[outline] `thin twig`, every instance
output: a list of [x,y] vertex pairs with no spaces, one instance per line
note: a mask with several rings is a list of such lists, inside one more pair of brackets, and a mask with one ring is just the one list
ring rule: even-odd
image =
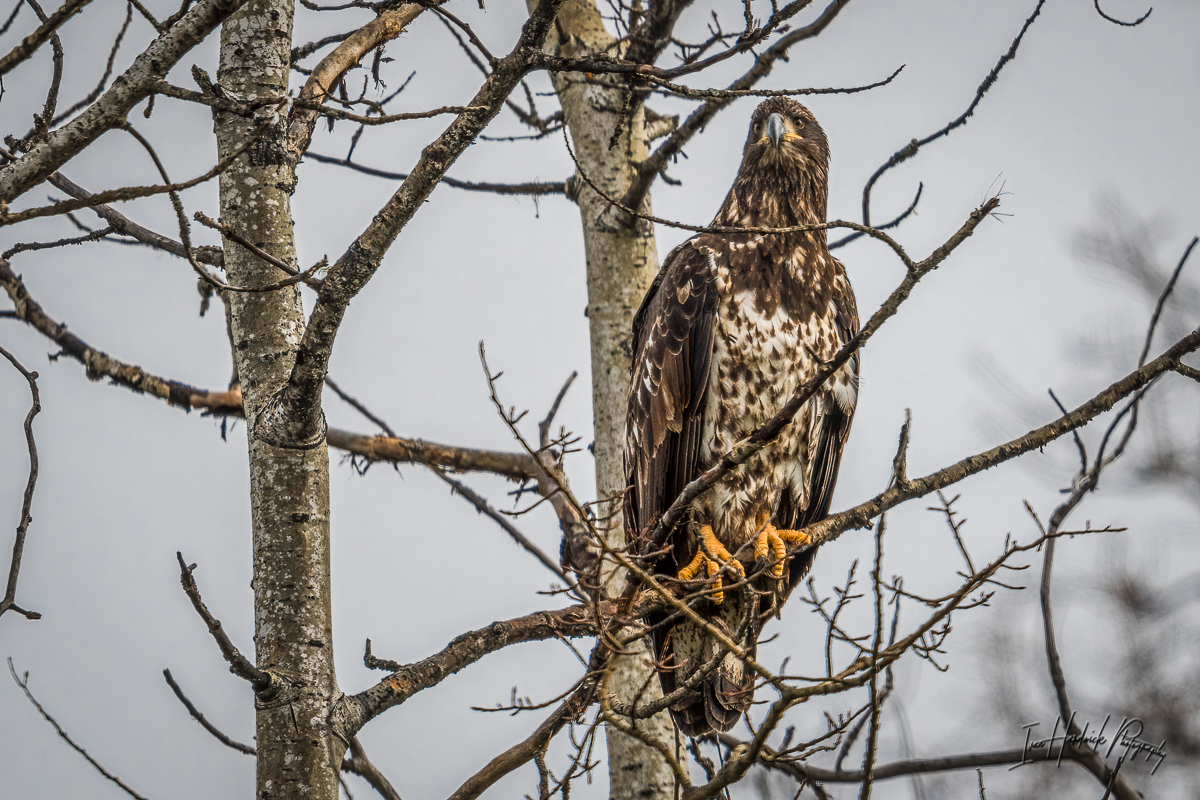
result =
[[[882,704],[878,688],[878,669],[873,669],[868,683],[870,703],[869,725],[863,763],[864,780],[860,792],[860,800],[869,800],[878,743],[880,715]],[[881,515],[875,534],[875,563],[871,574],[874,597],[875,620],[871,656],[873,666],[877,663],[883,636],[883,608],[881,571],[883,555],[883,539],[886,526],[886,515]]]
[[1148,19],[1153,10],[1152,6],[1139,18],[1131,22],[1126,22],[1113,17],[1104,12],[1100,5],[1100,0],[1094,0],[1095,8],[1098,14],[1106,20],[1115,24],[1126,27],[1133,27],[1139,25]]
[[193,575],[196,565],[187,565],[181,553],[177,551],[177,558],[181,572],[180,579],[184,590],[197,612],[201,616],[226,660],[230,665],[230,672],[251,682],[256,692],[261,691],[272,683],[272,676],[267,672],[260,670],[244,657],[225,633],[221,624],[209,611],[203,601]]
[[16,531],[6,590],[3,600],[0,600],[0,617],[5,611],[11,610],[22,615],[31,620],[40,619],[41,613],[28,610],[15,604],[18,579],[28,527],[32,521],[31,510],[35,487],[39,472],[39,459],[32,427],[34,417],[41,411],[40,394],[37,383],[38,373],[25,369],[15,357],[1,346],[0,352],[27,381],[31,393],[32,401],[30,409],[25,418],[24,427],[30,464],[29,472],[23,497],[19,521]]
[[[529,195],[533,196],[564,195],[568,192],[564,181],[555,182],[534,182],[518,184],[461,181],[444,175],[439,181],[448,186],[464,190],[509,195]],[[346,158],[342,159],[335,158],[310,151],[306,153],[305,157],[317,162],[343,167],[366,174],[391,180],[405,181],[410,174],[387,171],[363,165]]]
[[[51,81],[44,104],[42,114],[34,116],[34,128],[22,141],[26,146],[46,137],[53,122],[64,68],[64,51],[59,34],[55,31],[50,33],[50,41],[52,49],[52,63],[53,69]],[[42,23],[46,23],[48,19],[37,0],[25,0]]]
[[109,54],[103,74],[95,87],[90,93],[54,118],[52,125],[58,125],[77,111],[86,107],[96,100],[103,91],[112,72],[116,57],[132,20],[133,2],[127,3],[126,17],[115,39]]
[[522,547],[556,575],[566,585],[573,583],[557,564],[508,520],[498,512],[480,495],[460,481],[450,477],[440,468],[429,465],[429,469],[469,502],[480,512],[486,515],[498,524]]
[[123,201],[179,192],[213,179],[223,172],[239,157],[256,142],[258,138],[268,128],[269,120],[259,126],[258,130],[224,159],[218,162],[213,168],[194,178],[181,182],[158,185],[126,187],[98,192],[86,198],[61,201],[48,206],[40,206],[13,213],[0,213],[0,226],[10,225],[41,217],[52,216],[117,201]]
[[870,226],[870,197],[873,186],[885,172],[915,156],[922,147],[948,134],[957,128],[966,124],[985,94],[994,84],[1004,66],[1015,58],[1019,46],[1026,32],[1040,14],[1046,0],[1040,0],[1033,12],[1027,19],[1008,49],[977,88],[975,95],[968,107],[961,115],[933,133],[921,139],[914,138],[911,142],[891,156],[888,161],[874,172],[864,187],[862,204],[863,224]]
[[[303,283],[316,291],[320,289],[321,280],[313,276],[329,265],[326,257],[312,267],[302,272],[295,267],[274,256],[248,239],[231,226],[223,222],[211,218],[202,212],[196,211],[193,216],[194,219],[207,227],[217,230],[225,237],[245,248],[258,258],[286,273],[291,277],[265,287],[255,287],[252,291],[259,292],[276,290],[297,283]],[[216,288],[226,288],[221,285]]]
[[111,234],[115,233],[115,229],[111,226],[92,230],[83,236],[71,237],[49,242],[39,242],[19,243],[6,251],[0,254],[0,258],[9,259],[13,256],[23,252],[31,252],[97,241]]
[[317,102],[297,98],[292,104],[296,107],[305,108],[332,119],[351,121],[364,125],[373,126],[386,125],[394,122],[426,119],[446,114],[461,114],[474,111],[484,110],[477,106],[445,106],[425,111],[415,112],[405,112],[387,115],[361,115],[329,107]]
[[163,669],[163,676],[175,695],[185,707],[193,718],[208,732],[226,746],[248,755],[256,755],[256,749],[231,739],[209,722],[187,697],[174,679],[169,669]]
[[398,438],[393,429],[383,420],[374,414],[355,398],[342,390],[333,379],[327,376],[325,380],[326,385],[333,390],[338,397],[358,411],[387,434],[390,438]]
[[140,795],[117,776],[106,769],[87,752],[84,748],[77,744],[37,700],[28,688],[28,672],[24,672],[24,680],[17,674],[11,656],[7,660],[10,673],[27,698],[43,717],[48,722],[52,725],[58,734],[68,745],[82,756],[102,775],[120,788],[136,800],[148,800],[144,796]]
[[1149,352],[1157,326],[1166,303],[1173,292],[1179,277],[1193,250],[1200,241],[1200,236],[1193,238],[1189,243],[1160,294],[1158,298],[1148,326],[1148,330],[1138,362],[1139,367],[1144,364]]
[[566,380],[556,396],[546,416],[539,424],[539,440],[541,448],[545,448],[549,446],[549,430],[565,396],[575,379],[578,375],[578,371],[573,371]]
[[890,84],[906,66],[902,65],[887,77],[870,84],[853,87],[839,87],[788,89],[720,89],[714,88],[698,89],[677,84],[649,75],[645,79],[663,93],[692,99],[758,97],[765,98],[833,94],[850,94],[863,92]]

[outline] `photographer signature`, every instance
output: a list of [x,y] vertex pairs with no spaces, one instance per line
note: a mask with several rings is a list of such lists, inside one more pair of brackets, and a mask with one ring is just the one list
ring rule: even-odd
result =
[[[1136,718],[1124,718],[1110,738],[1105,732],[1111,719],[1111,715],[1106,716],[1099,729],[1091,731],[1091,723],[1085,721],[1081,729],[1073,712],[1070,719],[1065,726],[1060,715],[1055,720],[1051,735],[1045,738],[1034,739],[1034,729],[1042,724],[1035,721],[1022,726],[1026,731],[1021,762],[1014,767],[1055,758],[1054,749],[1057,744],[1057,760],[1060,765],[1066,748],[1088,748],[1099,754],[1104,745],[1108,745],[1102,756],[1107,759],[1116,749],[1120,760],[1135,761],[1139,754],[1144,755],[1147,764],[1152,757],[1158,759],[1150,773],[1155,773],[1166,756],[1165,739],[1157,745],[1141,739],[1144,728],[1142,721]],[[1043,750],[1046,755],[1038,757]],[[1120,753],[1118,748],[1123,748],[1124,752]]]

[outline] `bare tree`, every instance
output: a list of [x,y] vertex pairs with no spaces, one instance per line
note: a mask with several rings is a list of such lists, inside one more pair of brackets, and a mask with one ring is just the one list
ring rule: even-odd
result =
[[[1200,378],[1184,360],[1200,347],[1195,321],[1159,325],[1174,279],[1164,285],[1140,355],[1117,380],[1092,384],[1085,400],[997,446],[957,457],[921,477],[908,475],[909,421],[903,424],[883,489],[805,529],[814,547],[861,528],[873,530],[873,562],[827,594],[810,581],[806,600],[825,628],[823,672],[810,674],[758,661],[695,611],[713,590],[664,583],[626,545],[635,533],[658,545],[693,500],[774,440],[826,380],[876,338],[922,283],[972,250],[967,240],[1002,213],[1002,186],[937,219],[937,239],[904,246],[900,234],[923,195],[880,214],[871,197],[883,176],[967,124],[1020,50],[1045,1],[1034,3],[950,120],[895,150],[861,187],[861,221],[836,220],[815,227],[837,235],[832,248],[868,239],[903,272],[851,341],[810,376],[770,421],[731,449],[643,531],[623,531],[617,511],[624,486],[622,447],[632,316],[658,269],[656,230],[706,231],[706,227],[654,215],[649,196],[708,125],[740,97],[853,94],[891,84],[903,67],[853,86],[765,88],[765,79],[810,41],[832,35],[849,0],[696,7],[686,2],[530,0],[518,22],[496,31],[482,11],[433,0],[294,4],[285,0],[187,0],[178,7],[129,0],[98,83],[76,105],[60,110],[59,92],[85,79],[69,72],[70,34],[101,9],[72,0],[48,14],[33,0],[20,0],[0,31],[16,40],[0,59],[4,102],[37,106],[28,131],[9,113],[0,158],[0,227],[19,238],[0,255],[0,283],[12,305],[0,315],[55,346],[95,379],[189,410],[244,425],[248,453],[254,656],[245,655],[207,604],[196,564],[176,554],[182,589],[230,668],[254,692],[255,744],[243,744],[210,721],[167,671],[165,680],[191,716],[224,745],[256,757],[258,797],[337,798],[347,773],[361,776],[384,798],[400,796],[358,739],[368,723],[494,652],[528,641],[588,639],[564,692],[536,702],[514,690],[505,712],[541,717],[535,729],[454,781],[453,799],[473,798],[528,764],[543,800],[594,777],[604,749],[609,796],[701,799],[726,793],[753,771],[787,776],[795,793],[847,782],[868,798],[877,781],[929,772],[1066,761],[1118,798],[1139,796],[1120,759],[1091,746],[1074,720],[1051,613],[1051,565],[1058,537],[1121,531],[1116,525],[1064,525],[1133,437],[1141,401],[1160,382]],[[331,365],[387,260],[399,261],[430,197],[450,190],[569,199],[579,206],[587,287],[595,493],[583,500],[591,476],[569,473],[567,459],[587,438],[555,426],[569,379],[533,434],[480,346],[487,395],[512,444],[501,450],[398,437],[378,405],[357,399],[330,377]],[[542,609],[471,631],[445,630],[446,647],[408,664],[375,656],[368,639],[363,662],[387,677],[347,692],[335,676],[330,446],[361,472],[377,463],[426,467],[554,574],[555,586]],[[941,667],[952,621],[986,606],[1039,549],[1044,553],[1041,593],[1047,667],[1068,737],[1052,746],[886,761],[882,717],[901,659]],[[111,355],[90,330],[70,331],[55,307],[56,292],[14,268],[77,244],[90,254],[107,243],[153,250],[188,264],[201,292],[201,311],[221,307],[234,378],[224,388],[204,389]],[[748,664],[769,699],[747,719],[748,735],[686,742],[671,726],[646,643],[648,611],[690,618]],[[975,475],[1070,436],[1081,462],[1064,501],[985,554],[965,542],[948,489]],[[962,561],[925,592],[885,572],[887,513],[936,494]],[[357,219],[334,257],[303,264],[293,201],[311,191],[325,207],[338,203],[338,177],[360,172],[400,183],[369,219]],[[508,139],[569,155],[575,171],[567,179],[505,183],[463,180],[449,175],[509,114],[525,131]],[[385,48],[402,49],[410,37],[449,33],[455,78],[474,82],[458,104],[398,113],[389,107],[408,85]],[[40,472],[33,420],[40,407],[38,375],[8,347],[0,349],[33,395],[24,430],[29,462],[6,593],[0,608],[37,620],[37,600],[17,591]],[[359,162],[355,149],[380,127],[422,145],[407,171]],[[86,189],[69,176],[116,137],[131,145],[139,161],[107,166],[104,187]],[[104,767],[35,696],[27,674],[9,662],[15,683],[65,740],[131,797],[135,780]],[[214,136],[200,149],[174,147],[170,115],[196,106],[211,114]],[[561,531],[561,558],[553,559],[522,529],[538,507],[550,508]],[[462,476],[481,472],[517,482],[515,511],[499,509]],[[326,402],[337,396],[382,432],[374,435],[328,426]],[[342,158],[309,149],[334,124],[353,130]],[[841,710],[795,732],[795,718],[830,696]],[[169,203],[169,229],[155,230],[134,217]],[[1103,417],[1099,452],[1089,453],[1077,431]],[[220,235],[220,245],[199,245],[195,223]],[[339,167],[320,173],[299,170],[305,161]],[[46,184],[61,194],[43,205],[37,193]],[[121,58],[128,39],[139,36],[137,56]],[[188,207],[217,207],[218,219]],[[1100,19],[1124,24],[1095,4]],[[919,612],[901,623],[900,605]]]

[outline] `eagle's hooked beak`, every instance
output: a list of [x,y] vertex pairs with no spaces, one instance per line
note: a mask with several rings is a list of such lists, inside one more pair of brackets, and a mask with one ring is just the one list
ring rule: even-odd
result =
[[775,148],[780,147],[787,131],[787,127],[783,115],[777,112],[771,114],[768,119],[767,126],[767,135]]

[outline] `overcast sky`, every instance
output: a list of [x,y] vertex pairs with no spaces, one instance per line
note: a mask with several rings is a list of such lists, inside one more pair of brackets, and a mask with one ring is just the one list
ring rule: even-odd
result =
[[[956,230],[973,208],[1002,186],[1002,219],[988,221],[927,281],[863,353],[861,399],[833,507],[850,507],[884,488],[905,408],[914,416],[909,475],[925,474],[1053,418],[1047,387],[1072,407],[1132,368],[1152,301],[1082,262],[1071,246],[1078,231],[1101,224],[1100,199],[1121,198],[1131,223],[1153,219],[1158,259],[1171,267],[1200,226],[1196,141],[1200,113],[1200,3],[1158,0],[1148,21],[1132,30],[1105,22],[1087,0],[1056,0],[1046,8],[970,122],[881,179],[872,197],[875,223],[895,216],[925,183],[919,210],[894,235],[918,259]],[[176,549],[194,563],[205,600],[243,651],[252,650],[248,481],[243,427],[221,423],[87,378],[76,361],[47,361],[50,343],[18,322],[0,319],[0,342],[39,374],[44,411],[35,421],[41,470],[17,602],[44,614],[36,623],[11,614],[0,620],[0,656],[11,657],[41,701],[89,752],[151,799],[250,796],[254,761],[221,746],[193,722],[160,677],[168,667],[208,718],[237,740],[252,741],[251,691],[231,674],[179,588]],[[489,404],[475,347],[483,339],[504,400],[540,418],[570,371],[581,373],[559,417],[591,441],[586,304],[578,208],[563,198],[513,199],[440,188],[402,234],[340,331],[330,374],[402,434],[462,445],[517,449]],[[340,686],[355,693],[379,679],[361,664],[363,639],[371,637],[378,655],[403,662],[428,656],[461,632],[562,602],[542,595],[552,576],[422,467],[374,468],[361,478],[332,451],[334,630]],[[851,86],[874,82],[905,65],[893,84],[870,92],[806,98],[832,143],[830,217],[859,220],[864,181],[895,151],[958,117],[1036,4],[1025,2],[854,0],[821,37],[798,46],[765,85],[772,88]],[[13,257],[35,298],[91,345],[162,376],[216,390],[225,387],[231,369],[221,314],[199,317],[195,275],[175,257],[106,243]],[[361,735],[368,752],[405,798],[443,798],[503,748],[528,734],[546,712],[484,715],[469,709],[509,701],[511,687],[539,702],[566,690],[579,674],[574,656],[558,642],[501,651],[372,722]],[[1115,477],[1077,516],[1130,529],[1119,545],[1096,537],[1062,542],[1059,617],[1069,676],[1093,675],[1082,702],[1104,695],[1091,576],[1117,553],[1168,582],[1198,570],[1195,506],[1166,491],[1133,490]],[[1024,733],[981,715],[989,613],[1019,628],[1037,622],[1035,597],[1027,592],[957,617],[945,676],[915,661],[897,670],[898,694],[915,729],[913,751],[922,757],[1021,744]],[[0,680],[0,773],[5,797],[125,797],[62,743],[6,677]],[[969,546],[979,558],[994,557],[1007,533],[1028,541],[1036,534],[1021,502],[1047,515],[1071,477],[1073,451],[1060,444],[960,485]],[[294,211],[301,264],[341,254],[397,185],[308,160],[300,168]],[[711,219],[734,175],[754,98],[725,110],[669,170],[682,186],[654,186],[655,213],[699,225]],[[440,24],[425,16],[387,50],[389,87],[416,73],[390,111],[415,110],[468,101],[481,79]],[[917,501],[889,518],[885,574],[905,574],[907,587],[935,595],[955,584],[959,557],[943,525]],[[563,180],[572,170],[560,138],[537,142],[478,142],[449,171],[464,181]],[[154,141],[178,181],[212,166],[212,125],[206,111],[159,99],[153,118],[130,117]],[[25,478],[26,383],[4,364],[0,379],[0,527],[15,527]],[[101,70],[125,5],[106,0],[94,3],[62,32],[69,62],[63,105],[85,94]],[[158,180],[131,138],[111,132],[61,171],[88,189]],[[823,626],[794,598],[761,657],[803,675],[823,669]],[[368,130],[355,159],[381,169],[406,172],[447,118]],[[865,318],[902,278],[902,264],[882,244],[861,240],[841,250]],[[5,79],[0,128],[20,136],[44,98],[49,58],[41,53]],[[523,3],[452,4],[497,54],[516,41]],[[873,549],[871,533],[858,530],[821,549],[812,575],[825,593]],[[300,13],[298,43],[362,24],[370,15]],[[169,202],[160,196],[121,208],[138,222],[176,236]],[[17,241],[73,235],[68,222],[56,220],[0,230],[0,251]],[[544,508],[518,522],[546,551],[557,552],[558,524]],[[170,79],[188,87],[193,62],[215,75],[216,44],[210,41],[180,63]],[[311,151],[343,156],[353,129],[320,125]],[[331,425],[373,434],[371,424],[331,396],[325,406]],[[594,491],[587,452],[567,461],[571,482],[582,497]],[[533,792],[536,776],[525,769],[492,790],[495,798]],[[188,210],[218,215],[214,185],[185,192]],[[511,506],[502,480],[470,475],[469,483],[498,505]],[[692,80],[695,86],[721,86],[747,68],[742,60]],[[117,68],[128,64],[150,29],[136,18]],[[1049,683],[1042,674],[1027,696],[1053,722]],[[702,37],[709,3],[687,13],[680,36]],[[1127,20],[1144,14],[1142,2],[1107,0],[1106,12]],[[824,724],[813,706],[791,712],[801,734]],[[27,9],[0,45],[5,52],[31,29]],[[1141,783],[1152,794],[1169,795],[1173,778],[1162,773]],[[687,234],[659,227],[658,251],[663,256]],[[525,132],[509,114],[487,131],[497,137]],[[740,3],[715,4],[728,28],[740,24]],[[1033,640],[1014,657],[1038,669],[1042,652]],[[906,782],[879,787],[886,797],[910,797],[915,786]],[[654,98],[662,113],[687,113],[685,102]],[[945,784],[961,794],[975,785],[972,773]],[[44,202],[49,186],[28,193],[17,207]],[[882,756],[901,755],[893,728]],[[165,17],[177,2],[146,3]],[[993,770],[988,787],[1017,779]],[[603,798],[603,783],[574,790]],[[351,777],[356,797],[371,790]]]

